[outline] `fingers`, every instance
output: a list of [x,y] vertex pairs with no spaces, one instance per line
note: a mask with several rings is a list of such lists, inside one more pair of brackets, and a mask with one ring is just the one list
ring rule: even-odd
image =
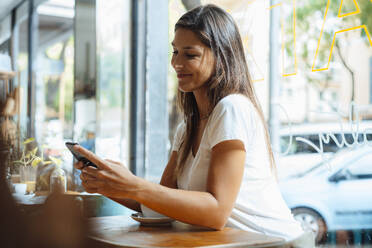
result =
[[80,175],[80,179],[83,181],[92,180],[97,180],[97,178],[86,173],[81,173]]
[[114,164],[124,166],[120,163],[122,162],[115,161],[110,159],[106,159],[104,160]]
[[104,181],[101,181],[95,177],[92,176],[86,173],[81,173],[80,178],[82,181],[82,185],[86,190],[88,193],[88,190],[97,192],[98,188],[102,187],[106,184],[105,183]]
[[84,180],[83,182],[82,180],[82,184],[87,190],[87,188],[92,189],[97,189],[97,190],[101,188],[104,188],[105,184],[105,182],[97,180]]
[[79,161],[75,163],[74,166],[75,168],[80,170],[83,169],[84,165],[81,161]]
[[[87,193],[98,193],[99,187],[103,187],[105,183],[101,181],[94,176],[99,170],[93,167],[89,166],[82,169],[82,173],[80,174],[80,178],[82,182],[83,183],[81,183]],[[79,163],[75,163],[78,164],[75,166],[79,168]]]
[[78,145],[74,145],[73,149],[78,152],[86,158],[95,164],[100,168],[98,169],[109,169],[109,166],[106,165],[105,161],[100,158],[93,153],[86,149]]
[[94,186],[93,187],[91,182],[93,181],[89,175],[83,175],[83,172],[80,176],[80,177],[82,181],[82,185],[84,188],[86,192],[91,193],[96,193],[98,189],[96,189],[98,188]]
[[82,172],[91,176],[95,178],[99,178],[100,176],[100,172],[102,171],[96,168],[91,166],[88,166],[86,167],[82,170]]
[[98,193],[98,188],[94,187],[89,187],[87,184],[83,183],[82,184],[82,185],[87,193]]

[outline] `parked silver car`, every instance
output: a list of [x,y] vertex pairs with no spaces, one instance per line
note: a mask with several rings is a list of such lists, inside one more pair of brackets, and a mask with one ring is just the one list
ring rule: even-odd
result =
[[[320,163],[325,157],[329,158],[342,147],[336,144],[335,140],[340,143],[342,142],[343,136],[348,144],[353,144],[356,135],[358,142],[364,142],[364,135],[365,131],[367,140],[372,141],[372,135],[371,131],[367,132],[372,129],[372,120],[362,121],[360,123],[351,125],[347,121],[341,124],[337,122],[323,123],[306,123],[283,127],[280,131],[280,136],[281,154],[277,154],[276,159],[278,177],[280,181],[291,175],[307,170]],[[329,142],[322,141],[323,145],[323,156],[320,155],[317,150],[297,138],[305,139],[318,147],[320,146],[320,133],[324,138],[328,135],[334,135],[335,139],[330,138]],[[288,152],[287,155],[283,153]]]
[[336,153],[330,160],[320,163],[308,170],[299,174],[293,176],[279,183],[283,196],[289,207],[290,207],[295,218],[301,222],[305,227],[310,228],[316,233],[318,242],[326,238],[326,231],[365,229],[372,229],[372,144],[368,143],[351,149],[343,149]]

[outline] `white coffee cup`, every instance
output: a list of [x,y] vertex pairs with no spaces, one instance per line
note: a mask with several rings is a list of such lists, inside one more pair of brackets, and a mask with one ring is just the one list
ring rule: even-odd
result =
[[13,186],[14,184],[15,193],[18,194],[25,194],[26,192],[27,185],[24,183],[14,183]]
[[149,208],[142,204],[140,205],[142,212],[143,216],[146,217],[155,218],[159,218],[166,217],[166,216],[159,213]]

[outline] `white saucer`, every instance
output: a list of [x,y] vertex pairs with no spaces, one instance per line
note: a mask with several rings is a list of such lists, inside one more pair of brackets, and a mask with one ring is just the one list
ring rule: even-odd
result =
[[160,225],[170,225],[174,220],[174,219],[167,217],[145,217],[141,214],[143,213],[133,213],[131,216],[131,218],[141,223],[141,225],[149,226]]

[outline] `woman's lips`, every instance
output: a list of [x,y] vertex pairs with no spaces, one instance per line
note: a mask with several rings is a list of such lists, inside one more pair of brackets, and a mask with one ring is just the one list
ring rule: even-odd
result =
[[181,79],[182,78],[189,77],[187,76],[192,76],[192,74],[187,74],[179,73],[181,74],[177,74],[177,78]]

